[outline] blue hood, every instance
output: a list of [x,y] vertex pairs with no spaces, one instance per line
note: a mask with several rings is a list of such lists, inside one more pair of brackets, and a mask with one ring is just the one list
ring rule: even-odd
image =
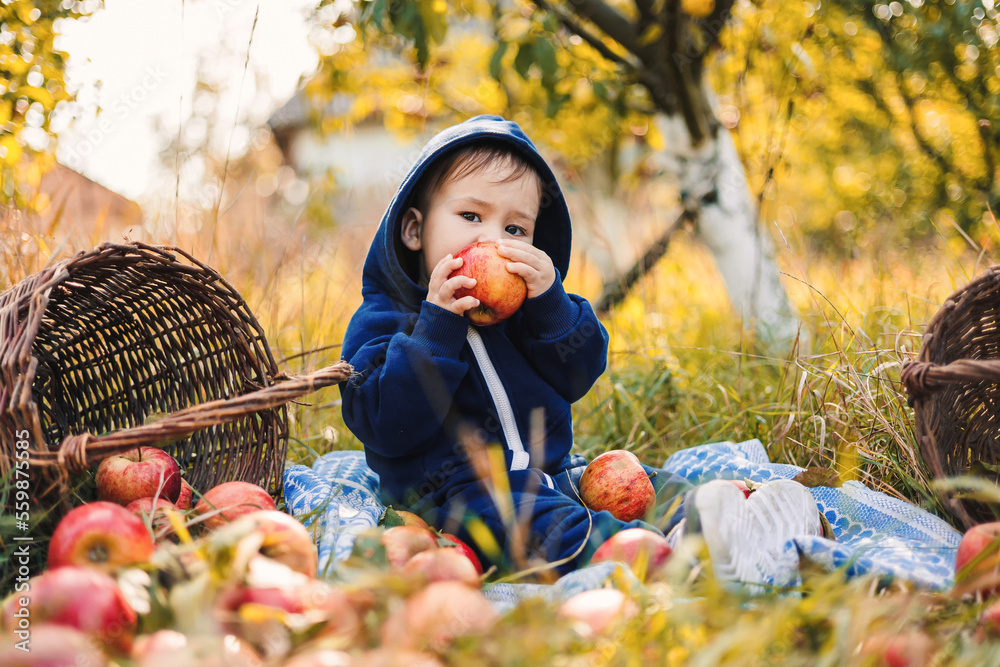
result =
[[427,169],[443,155],[460,146],[485,139],[492,139],[510,144],[534,166],[542,183],[542,198],[532,243],[549,256],[561,279],[567,274],[571,248],[571,221],[564,197],[554,175],[534,145],[517,124],[497,116],[481,115],[450,127],[433,137],[426,145],[399,187],[383,217],[365,262],[363,273],[363,287],[365,291],[374,288],[410,309],[417,311],[426,295],[426,288],[419,285],[401,260],[408,251],[402,245],[400,237],[402,216],[413,204],[416,185]]

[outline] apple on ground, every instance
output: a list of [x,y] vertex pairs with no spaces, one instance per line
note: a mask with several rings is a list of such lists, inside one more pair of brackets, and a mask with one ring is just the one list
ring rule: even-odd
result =
[[148,562],[155,551],[155,545],[147,527],[136,514],[117,504],[103,501],[96,501],[75,507],[60,520],[50,540],[48,555],[48,568],[55,568],[68,565],[86,566],[110,572],[125,566]]
[[13,640],[7,637],[0,639],[0,664],[4,667],[59,667],[68,666],[105,667],[111,663],[105,655],[86,634],[68,626],[37,622],[32,623],[30,630],[30,651],[23,650],[15,645],[21,640],[15,636]]
[[974,526],[966,531],[961,540],[957,550],[955,564],[956,582],[955,591],[958,595],[979,593],[985,597],[1000,591],[1000,522],[991,522]]
[[995,640],[1000,639],[1000,599],[993,602],[981,612],[978,623],[975,636],[976,640],[981,643],[989,639]]
[[579,622],[578,628],[584,636],[589,637],[605,633],[620,623],[636,616],[639,610],[637,605],[620,590],[608,588],[600,588],[581,592],[572,596],[560,605],[557,612],[559,617]]
[[137,662],[159,655],[166,655],[175,654],[185,648],[188,644],[187,636],[177,630],[169,629],[161,629],[154,632],[138,636],[133,645],[131,656],[133,660]]
[[[235,634],[253,642],[262,628],[268,626],[270,620],[279,618],[283,613],[300,614],[306,610],[301,598],[293,588],[267,587],[253,587],[234,583],[218,592],[213,603],[213,610],[215,619],[225,632]],[[260,613],[244,614],[239,610],[246,605],[254,605]]]
[[440,533],[442,537],[452,542],[456,545],[456,549],[470,560],[475,568],[478,575],[484,574],[484,569],[479,558],[469,545],[454,535],[449,533]]
[[388,647],[378,647],[365,652],[359,655],[357,664],[366,667],[445,667],[435,656],[424,652]]
[[154,534],[156,540],[175,534],[170,522],[168,512],[173,511],[180,512],[177,506],[164,498],[145,497],[135,500],[125,506],[125,509],[137,515],[149,525]]
[[178,463],[170,454],[156,447],[140,447],[104,459],[98,467],[95,478],[99,499],[125,505],[140,498],[154,496],[161,496],[173,502],[177,501],[181,488],[181,477]]
[[581,498],[586,506],[595,511],[608,511],[619,520],[627,522],[644,518],[655,504],[656,494],[648,475],[637,457],[627,450],[611,450],[596,457],[586,468],[579,482],[579,490]]
[[239,517],[233,524],[246,525],[248,530],[256,531],[262,538],[260,553],[289,567],[311,578],[316,577],[318,556],[317,548],[308,529],[294,517],[277,510],[256,510]]
[[524,279],[506,269],[509,261],[498,253],[498,244],[494,242],[484,241],[471,244],[458,252],[456,256],[463,258],[463,264],[449,275],[449,278],[460,275],[474,278],[477,282],[473,288],[459,288],[454,295],[456,299],[471,295],[479,300],[479,305],[466,311],[465,315],[474,325],[485,326],[496,324],[508,318],[521,307],[527,297],[527,288]]
[[409,579],[421,585],[439,581],[458,581],[478,589],[482,585],[475,567],[469,559],[455,548],[451,547],[439,547],[416,553],[403,566],[403,574]]
[[[23,594],[15,593],[5,600],[0,616],[3,626],[10,632],[20,628],[23,619],[27,619],[29,628],[34,630],[34,625],[43,623],[70,627],[98,640],[112,651],[127,655],[131,650],[138,619],[136,612],[129,605],[112,576],[87,567],[66,566],[50,570],[30,579],[28,592]],[[32,637],[32,646],[36,645],[37,637]]]
[[261,510],[276,510],[277,508],[271,496],[262,487],[248,482],[238,481],[230,481],[215,486],[207,490],[194,507],[197,513],[206,517],[203,523],[206,529],[213,530],[230,523],[240,516]]
[[351,667],[355,665],[367,665],[371,663],[358,663],[351,654],[342,651],[326,648],[298,652],[283,663],[281,667]]
[[888,667],[929,667],[932,663],[936,649],[933,639],[921,630],[911,630],[897,633],[885,632],[877,632],[871,635],[863,642],[859,654],[863,658],[874,659],[876,664]]
[[643,581],[652,579],[664,568],[673,551],[665,538],[652,531],[641,528],[629,528],[614,534],[598,547],[591,558],[590,563],[613,561],[625,563]]
[[391,611],[381,630],[383,646],[408,649],[429,649],[442,653],[457,637],[487,632],[498,621],[499,614],[482,592],[457,581],[442,581],[430,584],[409,597],[403,605]]
[[429,524],[421,517],[415,513],[403,510],[394,510],[403,522],[404,525],[412,525],[428,529],[430,528]]
[[183,511],[191,510],[194,493],[194,489],[185,478],[181,478],[181,489],[177,500],[175,504],[177,508]]
[[230,634],[205,633],[190,636],[185,646],[171,650],[151,651],[135,662],[136,667],[263,667],[265,662],[258,652],[245,640]]
[[411,525],[389,527],[381,536],[380,540],[385,549],[387,560],[392,568],[402,568],[408,560],[421,551],[437,548],[437,540],[429,530]]
[[314,635],[314,639],[319,642],[324,642],[335,637],[339,648],[359,647],[367,644],[366,627],[363,618],[375,606],[375,596],[371,591],[364,589],[345,589],[317,579],[313,579],[297,588],[296,592],[304,608],[311,619],[319,618],[323,625]]

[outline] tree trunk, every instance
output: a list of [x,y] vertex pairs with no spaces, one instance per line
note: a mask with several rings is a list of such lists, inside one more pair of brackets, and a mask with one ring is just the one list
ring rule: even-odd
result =
[[737,314],[746,325],[754,329],[760,341],[766,343],[788,344],[796,337],[799,325],[781,281],[770,236],[758,225],[758,208],[730,131],[723,127],[697,147],[691,145],[690,136],[681,118],[657,115],[657,124],[666,139],[667,150],[658,155],[664,170],[678,179],[686,209],[696,213],[698,235],[712,252]]

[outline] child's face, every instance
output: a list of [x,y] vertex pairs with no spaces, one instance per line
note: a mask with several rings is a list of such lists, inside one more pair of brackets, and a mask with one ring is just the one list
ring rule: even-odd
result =
[[431,197],[425,214],[412,207],[405,215],[402,232],[404,244],[412,250],[420,250],[424,259],[421,279],[426,281],[428,275],[441,260],[449,254],[454,255],[469,244],[479,241],[498,241],[505,238],[512,238],[531,244],[535,228],[535,221],[539,211],[541,191],[539,179],[533,171],[528,170],[518,178],[507,180],[512,170],[507,164],[493,163],[478,171],[443,183]]

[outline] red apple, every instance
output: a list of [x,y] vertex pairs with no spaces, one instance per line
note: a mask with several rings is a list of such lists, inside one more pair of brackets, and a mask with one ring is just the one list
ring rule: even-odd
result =
[[173,535],[174,531],[168,515],[169,511],[180,511],[175,505],[164,498],[145,497],[135,500],[125,506],[125,509],[135,514],[145,521],[151,528],[157,540],[167,536]]
[[441,536],[454,543],[455,543],[457,550],[464,555],[471,561],[477,572],[477,574],[482,575],[484,571],[482,564],[478,557],[471,547],[456,536],[448,533],[441,533]]
[[353,665],[362,664],[367,665],[371,663],[359,663],[355,661],[351,654],[342,651],[325,648],[298,653],[283,663],[281,667],[349,667]]
[[112,576],[86,567],[67,566],[47,571],[29,580],[29,590],[22,595],[14,594],[5,601],[2,613],[3,626],[9,630],[32,629],[34,624],[46,623],[74,628],[98,640],[110,649],[126,655],[131,649],[137,623],[137,613],[129,606]]
[[956,555],[955,567],[956,577],[956,592],[961,594],[970,593],[980,593],[986,597],[1000,591],[1000,522],[992,522],[974,526],[966,531],[961,540]]
[[421,517],[415,513],[403,510],[395,510],[397,514],[403,522],[404,525],[412,525],[428,529],[430,528],[429,524]]
[[154,553],[155,546],[148,529],[140,518],[122,506],[109,502],[97,501],[78,506],[66,514],[56,527],[49,544],[48,567],[53,568],[69,565],[87,566],[109,572],[128,565],[148,562]]
[[181,489],[181,481],[179,465],[171,455],[161,449],[153,447],[140,447],[121,454],[108,457],[100,463],[95,478],[99,499],[125,505],[142,497],[161,496],[173,502],[177,500]]
[[308,529],[292,516],[277,510],[257,510],[239,517],[238,523],[246,525],[263,536],[263,540],[260,550],[262,554],[312,578],[316,576],[318,555],[316,546]]
[[644,528],[630,528],[617,533],[600,545],[591,558],[590,563],[609,561],[624,562],[642,580],[648,580],[661,571],[672,553],[671,547],[664,537]]
[[883,632],[870,635],[864,642],[858,654],[863,658],[875,658],[875,664],[882,665],[886,667],[928,667],[932,662],[936,648],[933,640],[924,632],[917,629],[904,632],[896,633]]
[[463,264],[448,277],[461,275],[476,278],[477,284],[471,288],[461,288],[455,291],[455,299],[470,295],[481,301],[478,306],[469,310],[465,314],[474,325],[485,326],[496,324],[508,318],[521,307],[527,296],[527,288],[524,279],[506,269],[509,260],[498,254],[498,244],[492,242],[476,242],[462,249],[456,256],[463,258]]
[[13,641],[0,640],[0,664],[4,667],[66,667],[70,666],[105,667],[110,664],[108,659],[87,635],[68,626],[43,623],[33,623],[30,630],[30,638],[27,645],[28,652],[16,646],[22,639],[15,637]]
[[188,637],[180,632],[170,629],[161,629],[149,634],[143,634],[136,638],[132,650],[131,656],[134,661],[139,662],[149,658],[174,654],[186,648],[188,644]]
[[656,494],[648,475],[634,454],[625,450],[612,450],[599,455],[587,466],[579,482],[579,490],[581,498],[587,507],[595,511],[607,510],[619,520],[627,522],[644,518],[655,503]]
[[752,491],[744,480],[725,480],[736,486],[744,493],[745,498],[749,498],[752,492]]
[[179,510],[186,511],[192,509],[192,501],[194,494],[193,487],[188,483],[186,479],[182,478],[181,481],[181,489],[177,500],[175,504]]
[[482,592],[457,581],[442,581],[430,584],[407,599],[405,604],[393,610],[382,627],[382,645],[398,648],[415,649],[429,648],[439,652],[444,650],[459,636],[486,632],[495,624],[500,616]]
[[419,583],[429,583],[439,581],[458,581],[479,589],[482,583],[472,562],[456,548],[448,547],[439,547],[414,554],[403,566],[404,575]]
[[255,484],[241,481],[233,481],[220,484],[206,491],[195,506],[195,511],[200,515],[207,515],[203,525],[210,531],[227,524],[240,516],[261,510],[276,510],[277,508],[273,500],[266,490]]
[[975,635],[977,641],[981,643],[989,639],[995,640],[1000,638],[1000,599],[993,602],[985,609],[981,613]]
[[391,527],[385,530],[380,539],[385,549],[387,559],[391,567],[400,568],[417,553],[438,547],[437,540],[429,530],[417,526],[403,525]]
[[404,649],[385,647],[379,647],[365,652],[359,655],[357,664],[366,667],[444,667],[443,663],[431,654]]
[[172,649],[150,651],[134,664],[138,667],[264,667],[264,660],[248,642],[231,634],[223,635],[210,632],[189,636],[186,645]]
[[296,593],[307,612],[314,617],[318,616],[326,621],[315,635],[315,639],[321,643],[331,638],[336,638],[337,645],[341,648],[366,645],[364,617],[375,605],[374,593],[366,589],[354,589],[348,590],[317,579],[313,579],[297,588]]
[[619,623],[638,615],[638,606],[622,592],[615,589],[604,588],[585,591],[572,596],[560,605],[557,612],[559,617],[581,622],[584,635],[588,637],[604,633]]

